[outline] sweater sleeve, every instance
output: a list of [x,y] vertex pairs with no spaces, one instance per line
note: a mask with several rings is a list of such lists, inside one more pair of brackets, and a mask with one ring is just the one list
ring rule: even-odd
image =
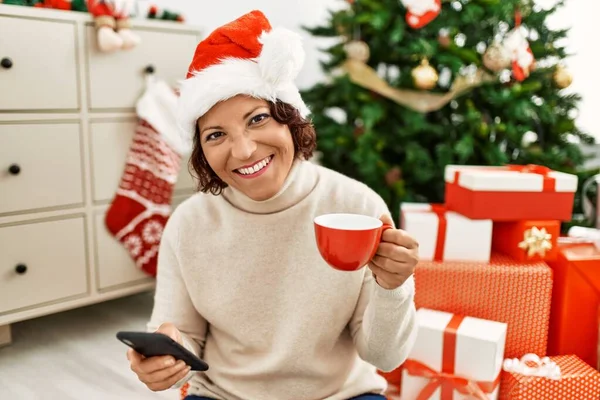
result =
[[[162,237],[158,255],[156,286],[154,298],[154,305],[151,317],[147,325],[148,331],[156,331],[162,323],[169,322],[173,323],[181,333],[184,346],[193,353],[200,356],[204,347],[207,329],[207,322],[196,310],[191,300],[181,272],[181,266],[178,260],[177,253],[178,245],[176,219],[170,219],[167,224]],[[174,389],[180,387],[191,378],[195,371],[191,371],[188,375],[174,385]]]
[[404,282],[402,286],[392,290],[384,289],[376,283],[371,271],[367,270],[355,312],[350,322],[351,334],[360,357],[382,371],[389,372],[401,365],[406,359],[415,342],[417,333],[416,318],[416,310],[414,302],[414,280],[412,276]]
[[[415,342],[417,333],[416,312],[414,301],[415,285],[413,276],[409,277],[400,287],[390,290],[383,288],[376,282],[371,270],[365,267],[365,275],[359,299],[353,316],[350,322],[350,331],[360,357],[382,371],[389,372],[401,365],[407,358]],[[379,196],[375,196],[375,201],[370,205],[378,211],[376,218],[385,213],[391,214],[383,200]]]

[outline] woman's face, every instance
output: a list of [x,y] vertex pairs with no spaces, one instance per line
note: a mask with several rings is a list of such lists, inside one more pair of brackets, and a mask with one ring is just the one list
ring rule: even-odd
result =
[[275,195],[281,188],[291,168],[294,158],[294,147],[292,137],[288,126],[280,124],[271,117],[267,101],[243,95],[239,95],[215,105],[199,119],[198,123],[201,147],[209,165],[221,180],[256,201],[265,200]]

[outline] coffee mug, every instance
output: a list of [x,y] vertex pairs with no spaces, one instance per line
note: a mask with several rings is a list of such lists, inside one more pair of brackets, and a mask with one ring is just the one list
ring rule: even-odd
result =
[[314,220],[314,226],[317,246],[322,257],[332,268],[342,271],[356,271],[367,265],[376,252],[384,230],[392,228],[391,224],[383,224],[381,220],[373,217],[357,214],[335,213],[317,216]]

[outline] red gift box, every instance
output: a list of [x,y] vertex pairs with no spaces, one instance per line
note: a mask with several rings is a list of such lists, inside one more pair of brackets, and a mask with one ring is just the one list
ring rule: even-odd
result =
[[448,165],[445,170],[445,203],[448,210],[452,210],[472,219],[491,219],[495,221],[542,220],[548,220],[571,221],[574,196],[577,189],[578,177],[574,175],[553,171],[546,167],[534,165],[521,166],[511,165],[501,167]]
[[499,399],[506,400],[595,400],[600,399],[600,373],[574,355],[550,357],[549,359],[560,367],[560,379],[554,379],[543,376],[531,376],[526,374],[502,371],[502,381]]
[[555,260],[558,251],[557,244],[557,240],[560,234],[560,221],[543,221],[521,220],[523,221],[505,222],[494,222],[493,230],[492,245],[493,250],[507,255],[519,261],[532,261]]
[[420,261],[415,270],[415,281],[416,285],[415,300],[416,306],[507,323],[508,325],[505,350],[505,357],[519,357],[523,354],[534,352],[541,355],[546,353],[552,289],[552,271],[545,262],[517,262],[509,257],[493,253],[489,263],[467,262],[452,262]]
[[556,260],[547,264],[554,270],[554,284],[549,336],[548,355],[574,354],[590,365],[597,366],[598,360],[598,312],[600,305],[600,252],[593,244],[567,244],[559,246],[559,252]]

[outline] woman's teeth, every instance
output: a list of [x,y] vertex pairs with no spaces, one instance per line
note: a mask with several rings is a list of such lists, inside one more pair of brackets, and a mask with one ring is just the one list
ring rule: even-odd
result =
[[268,165],[271,159],[271,157],[270,156],[257,163],[253,166],[248,168],[241,168],[237,170],[239,172],[244,175],[249,175],[255,173],[259,171]]

